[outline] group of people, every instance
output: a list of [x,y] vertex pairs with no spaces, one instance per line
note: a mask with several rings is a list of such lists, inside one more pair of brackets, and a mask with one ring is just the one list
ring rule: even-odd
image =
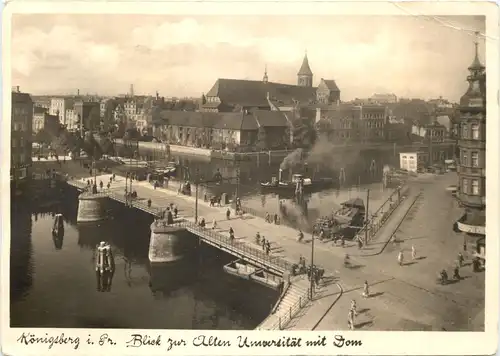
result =
[[275,213],[271,218],[271,214],[270,216],[269,212],[266,212],[265,217],[265,221],[268,223],[273,223],[277,225],[281,224],[280,223],[280,217]]
[[264,236],[261,236],[259,232],[257,232],[256,235],[255,239],[256,243],[262,247],[262,250],[267,254],[265,255],[269,255],[271,250],[271,244],[269,240],[266,240]]

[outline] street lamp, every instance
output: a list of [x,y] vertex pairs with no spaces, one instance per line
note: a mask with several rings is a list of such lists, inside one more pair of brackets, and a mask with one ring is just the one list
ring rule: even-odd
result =
[[315,242],[314,235],[314,230],[312,234],[311,249],[311,261],[310,280],[310,293],[309,297],[312,302],[313,297],[314,283],[313,273],[314,267],[314,240]]

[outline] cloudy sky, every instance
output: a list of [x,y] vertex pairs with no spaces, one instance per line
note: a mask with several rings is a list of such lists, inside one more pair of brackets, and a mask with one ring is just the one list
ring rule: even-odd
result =
[[[321,78],[337,80],[343,100],[369,96],[376,92],[395,92],[398,96],[428,98],[441,96],[457,101],[466,88],[467,67],[472,62],[474,51],[474,30],[484,32],[484,17],[451,17],[325,16],[203,16],[189,17],[156,15],[16,15],[12,18],[12,85],[20,85],[23,91],[35,94],[56,94],[75,93],[78,87],[81,92],[115,95],[126,92],[133,82],[136,93],[153,94],[157,90],[164,96],[199,96],[210,89],[217,78],[231,78],[261,80],[266,65],[270,81],[296,84],[296,76],[306,49],[316,85]],[[480,41],[480,57],[484,64],[484,41]]]

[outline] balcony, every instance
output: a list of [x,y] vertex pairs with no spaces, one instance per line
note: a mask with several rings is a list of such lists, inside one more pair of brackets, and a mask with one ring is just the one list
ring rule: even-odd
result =
[[457,197],[463,205],[464,205],[475,208],[483,208],[486,203],[485,199],[486,200],[484,196],[476,195],[469,195],[462,192],[457,191]]
[[485,177],[485,170],[484,168],[476,167],[471,167],[463,166],[459,165],[457,169],[457,173],[461,175],[466,175],[478,177]]

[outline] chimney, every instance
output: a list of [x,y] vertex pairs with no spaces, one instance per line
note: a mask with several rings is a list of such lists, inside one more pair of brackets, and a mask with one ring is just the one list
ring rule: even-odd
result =
[[80,91],[81,90],[77,89],[77,96],[80,96]]

